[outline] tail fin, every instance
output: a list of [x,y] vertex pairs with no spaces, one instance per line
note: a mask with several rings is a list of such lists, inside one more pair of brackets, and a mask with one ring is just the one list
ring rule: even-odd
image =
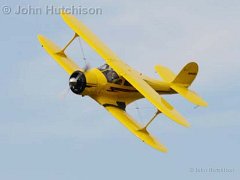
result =
[[177,76],[171,70],[166,67],[159,65],[155,66],[155,69],[157,72],[166,82],[184,85],[185,87],[189,87],[192,83],[196,77],[198,72],[198,67],[197,63],[193,62],[191,62],[184,66],[184,67]]
[[172,83],[176,84],[180,84],[186,86],[184,87],[189,87],[192,83],[196,77],[198,72],[198,67],[197,63],[193,62],[191,62],[189,63],[183,67],[183,68],[180,72],[175,78],[172,82]]
[[165,81],[170,83],[170,87],[179,94],[192,103],[199,106],[206,106],[208,105],[206,101],[204,101],[198,94],[193,91],[189,90],[188,88],[192,83],[196,77],[198,72],[198,67],[197,63],[193,62],[191,62],[184,66],[184,67],[180,72],[178,75],[176,75],[169,69],[163,66],[158,65],[154,67],[157,72]]

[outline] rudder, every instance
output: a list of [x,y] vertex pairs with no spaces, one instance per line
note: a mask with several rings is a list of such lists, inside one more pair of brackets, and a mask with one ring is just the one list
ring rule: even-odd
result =
[[183,68],[180,72],[175,78],[172,82],[172,83],[177,84],[181,84],[185,86],[185,87],[189,87],[192,83],[196,77],[198,73],[198,67],[197,63],[193,62],[191,62],[189,63],[183,67]]

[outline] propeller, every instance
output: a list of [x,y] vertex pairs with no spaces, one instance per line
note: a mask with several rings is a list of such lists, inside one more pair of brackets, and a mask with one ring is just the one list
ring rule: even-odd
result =
[[[68,87],[61,93],[60,92],[60,97],[63,101],[66,98],[70,91],[72,87],[76,86],[78,82],[79,77],[80,79],[81,74],[79,73],[77,77],[71,77],[70,75],[69,83]],[[82,43],[80,38],[77,39],[79,39],[80,47],[82,52],[84,63],[85,61],[85,66],[84,66],[82,71],[84,71],[81,73],[85,74],[91,67],[89,63],[87,63],[87,59],[86,59]]]
[[[65,100],[65,99],[69,94],[71,87],[68,85],[63,91],[59,93],[59,96],[61,100]],[[75,78],[71,78],[69,81],[69,83],[71,83],[73,85],[77,83],[77,79],[81,76],[79,75]],[[84,70],[85,71],[88,69]]]
[[86,73],[91,67],[89,63],[86,63],[83,69],[83,72]]
[[68,85],[63,91],[59,93],[59,96],[61,100],[63,100],[67,97],[68,93],[69,95],[70,89]]
[[64,92],[60,94],[60,97],[63,101],[69,93],[70,90],[74,93],[78,95],[79,95],[83,92],[86,87],[86,75],[85,77],[86,72],[90,69],[90,66],[88,65],[86,65],[82,71],[76,70],[78,71],[72,72],[74,73],[70,76],[68,85],[69,85],[66,90],[62,91]]

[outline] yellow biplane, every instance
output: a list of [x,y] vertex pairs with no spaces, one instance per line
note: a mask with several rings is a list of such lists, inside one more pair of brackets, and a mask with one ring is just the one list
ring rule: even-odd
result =
[[[155,66],[156,72],[161,76],[164,81],[162,81],[150,78],[138,72],[126,64],[112,51],[87,27],[75,17],[72,15],[62,12],[61,16],[65,22],[75,33],[74,37],[70,41],[64,48],[60,48],[48,39],[41,35],[37,35],[42,46],[48,53],[70,76],[69,81],[69,85],[72,92],[78,95],[89,96],[99,103],[101,105],[135,135],[148,145],[162,152],[167,152],[167,148],[163,145],[147,131],[147,128],[157,115],[161,113],[177,123],[189,128],[189,124],[181,114],[160,95],[165,94],[174,94],[178,93],[192,103],[198,106],[207,106],[207,102],[206,102],[194,92],[188,89],[191,84],[197,75],[198,71],[198,65],[194,62],[189,63],[176,76],[172,71],[165,67],[160,65]],[[107,62],[99,68],[85,69],[81,68],[65,54],[66,48],[72,43],[74,39],[80,37]],[[141,125],[132,118],[126,111],[126,106],[135,101],[142,98],[145,98],[157,108],[157,112],[149,122],[144,126]]]

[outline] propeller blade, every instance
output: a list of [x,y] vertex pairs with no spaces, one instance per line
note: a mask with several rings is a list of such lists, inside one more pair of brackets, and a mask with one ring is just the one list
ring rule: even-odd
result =
[[70,91],[70,88],[68,87],[62,91],[59,95],[59,97],[62,101],[63,100],[66,98]]
[[84,73],[88,71],[91,67],[89,63],[87,63],[84,68],[83,71],[84,69]]

